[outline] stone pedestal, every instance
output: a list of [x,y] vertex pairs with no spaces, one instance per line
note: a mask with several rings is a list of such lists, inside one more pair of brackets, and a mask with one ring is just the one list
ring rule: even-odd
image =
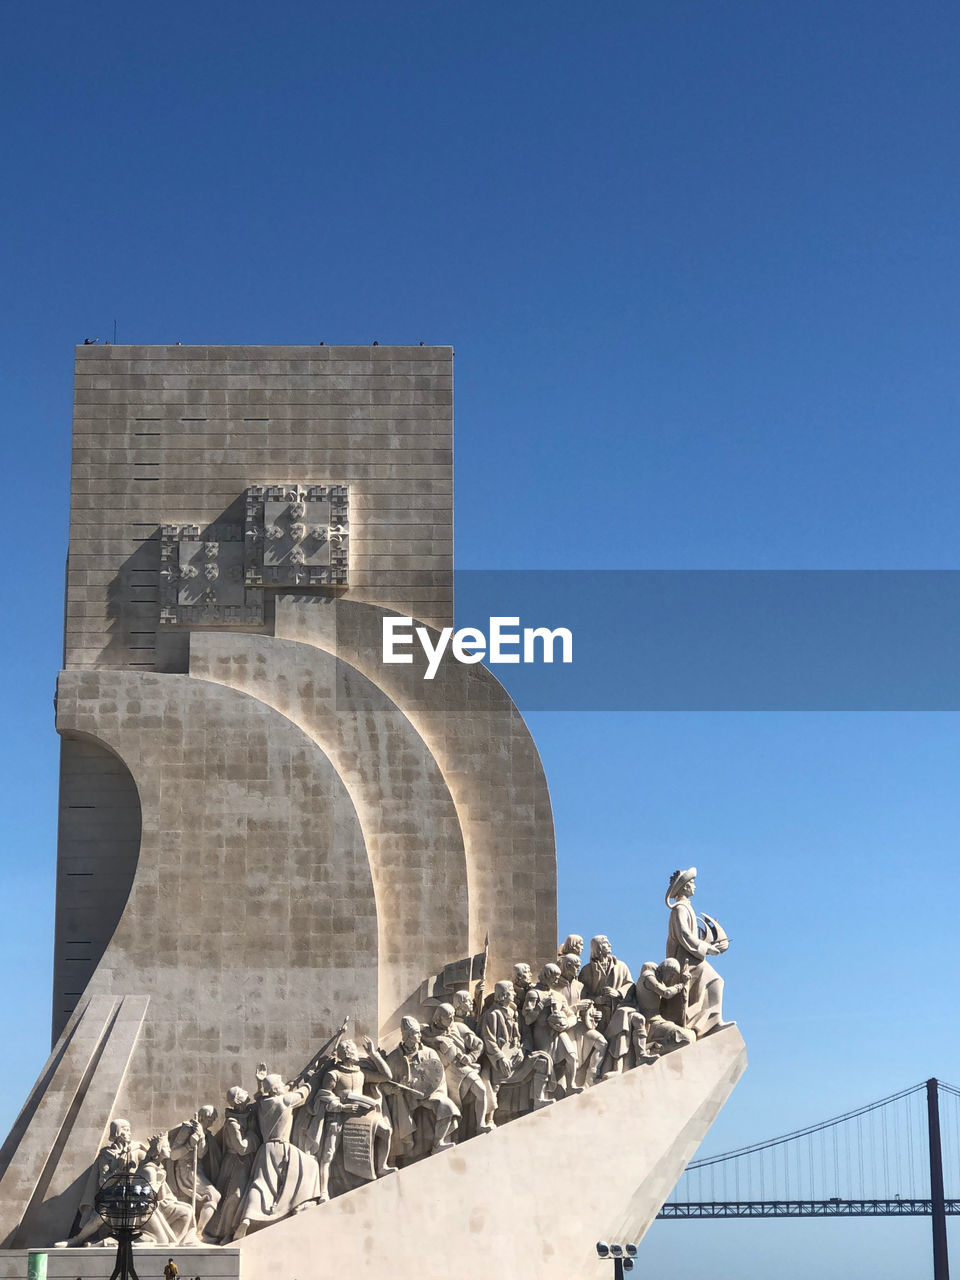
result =
[[543,1280],[566,1276],[609,1278],[611,1263],[601,1263],[594,1252],[597,1240],[640,1241],[746,1067],[746,1049],[737,1028],[730,1027],[694,1045],[510,1123],[504,1127],[254,1234],[241,1243],[241,1280],[272,1280],[276,1277],[323,1280],[335,1275],[376,1274],[399,1280],[488,1280],[491,1276]]
[[[163,1280],[163,1269],[169,1257],[173,1256],[179,1267],[182,1280],[191,1280],[198,1275],[203,1280],[240,1280],[240,1257],[238,1248],[185,1249],[170,1247],[141,1246],[134,1242],[134,1263],[139,1280]],[[112,1241],[110,1246],[47,1251],[47,1280],[110,1280],[116,1260],[116,1245]],[[0,1280],[25,1280],[31,1250],[0,1250]]]

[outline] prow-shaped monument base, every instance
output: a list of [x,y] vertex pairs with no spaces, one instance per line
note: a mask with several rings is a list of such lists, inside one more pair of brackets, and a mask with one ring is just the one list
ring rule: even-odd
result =
[[241,1242],[241,1280],[267,1280],[278,1275],[313,1280],[375,1268],[395,1280],[447,1280],[454,1271],[460,1280],[489,1280],[490,1275],[524,1276],[526,1280],[553,1280],[564,1273],[605,1276],[610,1268],[595,1257],[597,1240],[639,1241],[661,1208],[745,1068],[747,1050],[736,1026],[731,1026],[695,1044],[502,1127],[253,1234]]

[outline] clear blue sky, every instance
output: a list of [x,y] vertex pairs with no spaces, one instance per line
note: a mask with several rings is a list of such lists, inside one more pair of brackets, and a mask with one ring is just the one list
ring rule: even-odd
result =
[[[25,1096],[48,1050],[57,758],[51,701],[60,656],[73,344],[90,335],[136,343],[437,342],[456,346],[457,563],[464,568],[958,568],[958,435],[960,16],[955,4],[880,0],[631,0],[627,3],[181,3],[4,5],[0,71],[3,473],[8,506],[6,607],[0,654],[7,732],[2,736],[7,914],[3,936],[7,1120]],[[541,714],[531,716],[555,799],[561,872],[561,933],[605,931],[632,965],[662,952],[664,873],[697,861],[702,906],[722,919],[735,942],[724,962],[729,1008],[747,1036],[752,1065],[704,1149],[720,1150],[834,1114],[935,1073],[960,1085],[953,908],[957,895],[959,721],[954,714]],[[926,1224],[666,1224],[655,1227],[644,1246],[645,1266],[668,1278],[701,1267],[742,1280],[869,1274],[876,1280],[929,1275]]]

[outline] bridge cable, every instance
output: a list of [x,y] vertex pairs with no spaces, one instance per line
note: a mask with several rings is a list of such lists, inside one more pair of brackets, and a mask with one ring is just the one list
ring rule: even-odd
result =
[[[881,1108],[925,1089],[925,1081],[895,1094],[831,1119],[761,1142],[754,1143],[737,1149],[691,1162],[687,1169],[691,1171],[738,1157],[758,1153],[790,1141],[813,1135],[821,1135],[821,1142],[826,1131],[853,1119],[867,1115]],[[952,1092],[960,1098],[960,1090],[950,1088]]]

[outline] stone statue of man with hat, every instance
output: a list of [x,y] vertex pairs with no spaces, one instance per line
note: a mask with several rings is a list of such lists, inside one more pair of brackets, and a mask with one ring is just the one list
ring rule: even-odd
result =
[[685,1002],[683,1025],[700,1038],[731,1024],[723,1021],[722,1012],[723,980],[706,958],[725,953],[729,944],[726,934],[715,919],[704,914],[699,920],[690,900],[696,888],[697,868],[693,867],[672,873],[665,899],[670,915],[666,952],[668,959],[675,959],[690,976]]

